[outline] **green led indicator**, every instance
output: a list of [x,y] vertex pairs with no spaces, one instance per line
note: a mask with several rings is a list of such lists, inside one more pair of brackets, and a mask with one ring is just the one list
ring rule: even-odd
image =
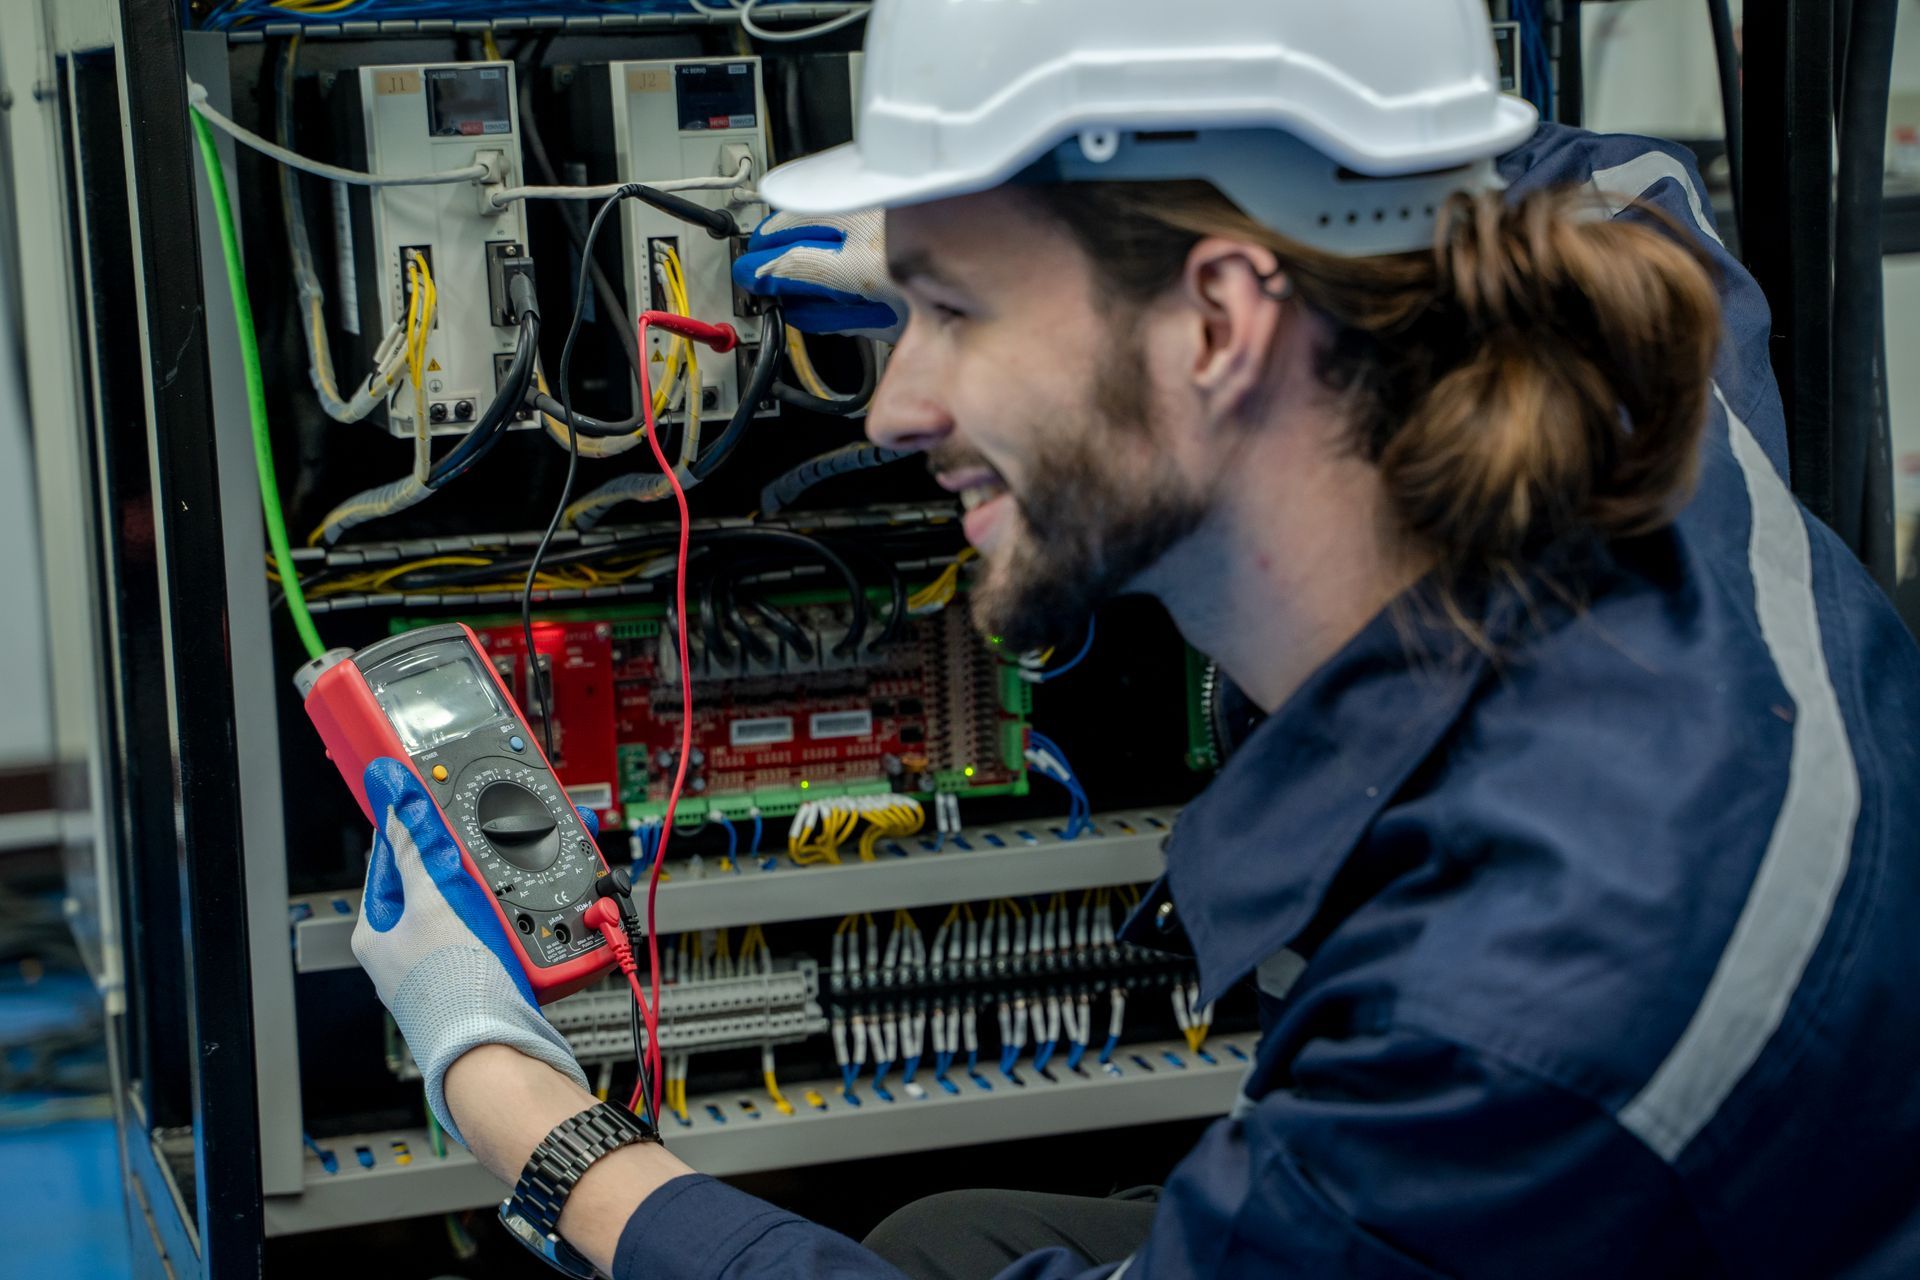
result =
[[974,766],[970,765],[963,768],[963,775],[968,778],[975,776],[976,770]]

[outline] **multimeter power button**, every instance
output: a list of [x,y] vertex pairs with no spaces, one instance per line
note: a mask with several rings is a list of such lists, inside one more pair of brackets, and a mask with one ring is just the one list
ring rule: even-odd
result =
[[475,812],[479,829],[502,859],[523,870],[537,873],[551,867],[561,854],[561,836],[553,814],[539,796],[516,782],[496,781],[486,786],[479,796]]

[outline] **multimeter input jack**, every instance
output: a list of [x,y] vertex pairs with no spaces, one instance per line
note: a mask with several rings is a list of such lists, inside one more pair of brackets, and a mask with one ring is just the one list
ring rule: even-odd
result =
[[570,944],[572,938],[570,929],[565,923],[557,922],[553,925],[553,936],[558,943],[563,946]]
[[521,913],[515,920],[516,927],[521,934],[531,936],[534,929],[534,923],[530,916]]

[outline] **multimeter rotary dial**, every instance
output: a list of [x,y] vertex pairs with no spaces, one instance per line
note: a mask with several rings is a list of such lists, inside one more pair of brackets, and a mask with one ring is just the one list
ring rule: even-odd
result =
[[571,805],[550,773],[509,758],[489,757],[476,761],[463,773],[449,807],[466,846],[493,892],[503,901],[532,911],[550,911],[572,906],[590,893],[598,868],[595,850]]

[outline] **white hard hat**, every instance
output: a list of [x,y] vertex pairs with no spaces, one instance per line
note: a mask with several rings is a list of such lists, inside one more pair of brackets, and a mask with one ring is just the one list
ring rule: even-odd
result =
[[918,203],[988,189],[1041,162],[1033,176],[1050,181],[1207,178],[1254,218],[1305,243],[1347,254],[1397,252],[1430,244],[1434,209],[1452,191],[1498,189],[1492,158],[1530,136],[1539,120],[1532,106],[1498,92],[1491,29],[1483,0],[1179,0],[877,0],[870,17],[856,142],[774,169],[761,188],[774,206],[805,214]]

